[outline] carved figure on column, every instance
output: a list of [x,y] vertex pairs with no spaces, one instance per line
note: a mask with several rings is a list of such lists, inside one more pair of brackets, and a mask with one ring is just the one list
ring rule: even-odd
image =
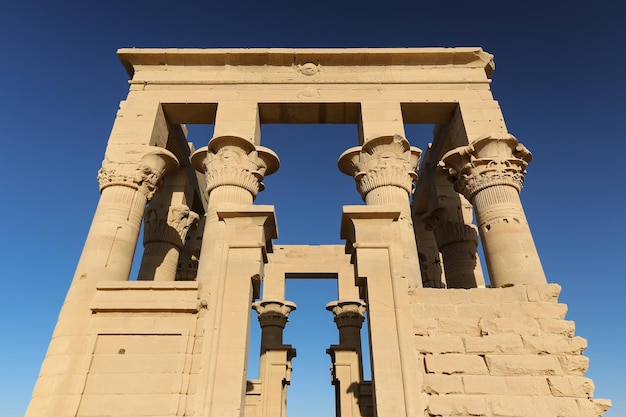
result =
[[250,204],[264,188],[262,181],[265,176],[276,172],[279,166],[279,160],[276,154],[268,148],[257,146],[245,139],[233,136],[222,136],[211,139],[208,146],[199,149],[192,155],[192,163],[196,170],[205,173],[207,184],[207,191],[212,194],[215,189],[231,189],[232,193],[228,193],[220,199],[235,203]]
[[476,215],[492,286],[496,287],[530,283],[546,283],[545,277],[519,197],[527,166],[532,158],[531,153],[510,134],[484,136],[466,146],[459,147],[448,152],[443,156],[440,167],[446,170],[457,191],[465,196],[473,205]]
[[342,154],[339,160],[339,169],[345,174],[355,178],[357,188],[366,204],[379,204],[402,203],[412,192],[414,182],[417,178],[416,170],[422,150],[410,145],[406,139],[398,135],[393,136],[383,136],[370,140],[361,146],[350,148]]
[[167,206],[159,205],[154,207],[149,205],[145,210],[144,221],[145,225],[144,230],[144,244],[152,242],[161,241],[169,243],[180,249],[183,245],[188,231],[199,219],[199,215],[190,210],[188,206],[181,204],[182,205]]

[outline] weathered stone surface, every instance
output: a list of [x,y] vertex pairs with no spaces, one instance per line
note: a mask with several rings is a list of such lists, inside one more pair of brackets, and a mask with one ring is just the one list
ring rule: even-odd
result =
[[426,369],[428,373],[445,374],[459,374],[482,375],[486,375],[488,371],[484,360],[481,356],[475,355],[445,354],[436,354],[432,355],[427,355],[425,358]]
[[[501,111],[490,90],[493,57],[477,48],[331,49],[120,49],[119,53],[131,79],[128,98],[121,103],[98,178],[102,196],[38,379],[27,417],[136,416],[274,417],[284,414],[295,349],[283,342],[283,331],[296,304],[285,300],[285,281],[289,278],[336,278],[338,291],[327,306],[337,326],[339,343],[329,347],[332,382],[337,388],[337,414],[343,417],[477,417],[601,417],[611,402],[591,399],[594,382],[582,376],[589,362],[581,355],[587,342],[574,334],[574,323],[564,319],[568,307],[558,303],[560,285],[547,284],[519,195],[531,154],[507,129]],[[261,124],[333,123],[357,125],[354,146],[342,154],[337,167],[352,178],[366,206],[344,206],[340,233],[345,245],[272,245],[278,231],[273,207],[252,204],[280,166],[278,156],[261,145]],[[246,374],[250,325],[262,327],[258,380],[249,381]],[[425,154],[406,138],[405,123],[436,125]],[[187,141],[185,124],[214,124],[214,137],[196,147]],[[145,247],[138,277],[129,276],[143,221]],[[367,320],[370,358],[362,358],[361,325]],[[478,233],[488,271],[492,288],[487,288],[478,255]],[[363,380],[363,361],[370,361],[375,382]],[[249,321],[251,307],[259,312],[259,323]]]
[[563,371],[558,357],[543,355],[498,355],[486,354],[485,358],[489,371],[491,375],[514,376],[547,375],[562,375]]

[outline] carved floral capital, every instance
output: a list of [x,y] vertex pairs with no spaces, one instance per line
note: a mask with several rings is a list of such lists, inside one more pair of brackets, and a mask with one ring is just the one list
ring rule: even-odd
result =
[[411,146],[406,139],[398,135],[393,136],[383,136],[370,140],[361,146],[350,148],[341,155],[338,164],[340,171],[354,177],[359,192],[364,200],[369,192],[379,187],[394,186],[404,189],[409,195],[412,191],[414,182],[417,178],[416,170],[422,150]]
[[200,216],[192,211],[185,205],[177,205],[171,206],[158,205],[146,207],[144,218],[145,225],[144,232],[144,244],[151,242],[161,241],[170,243],[179,248],[183,246],[188,231],[198,220]]
[[337,301],[334,301],[326,305],[326,309],[334,314],[334,321],[339,329],[345,326],[361,327],[364,320],[366,309],[364,302],[355,300],[341,300]]
[[179,167],[178,159],[170,152],[165,149],[155,147],[141,157],[138,163],[134,164],[128,163],[121,164],[104,161],[102,167],[98,172],[97,178],[100,185],[100,191],[111,186],[125,186],[137,190],[146,196],[147,200],[151,200],[157,190],[158,186],[165,174]]
[[297,308],[294,302],[283,300],[284,301],[276,300],[263,300],[252,303],[252,307],[258,314],[258,319],[262,328],[268,326],[277,326],[284,328],[290,313]]
[[246,139],[233,136],[223,136],[213,138],[206,147],[198,149],[192,156],[192,163],[196,170],[205,174],[208,192],[218,187],[228,185],[244,188],[255,197],[264,187],[262,181],[265,176],[276,172],[279,166],[279,160],[276,154],[269,149],[261,146],[256,146]]
[[485,136],[468,145],[456,148],[446,153],[439,163],[440,168],[445,170],[454,184],[456,191],[462,194],[470,201],[480,191],[491,186],[502,185],[513,186],[518,192],[521,190],[527,165],[532,160],[532,155],[528,149],[518,142],[516,138],[508,134]]

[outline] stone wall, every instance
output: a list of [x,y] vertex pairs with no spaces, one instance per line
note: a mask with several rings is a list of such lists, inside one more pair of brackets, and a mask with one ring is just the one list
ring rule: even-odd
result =
[[443,289],[416,289],[411,292],[411,313],[415,338],[415,347],[419,356],[419,367],[423,377],[422,391],[427,397],[426,417],[460,416],[517,417],[601,416],[611,404],[608,400],[592,399],[594,387],[592,380],[583,376],[588,366],[588,359],[582,354],[587,345],[586,339],[574,335],[574,322],[565,320],[567,306],[558,302],[560,286],[553,284],[516,286],[507,288]]

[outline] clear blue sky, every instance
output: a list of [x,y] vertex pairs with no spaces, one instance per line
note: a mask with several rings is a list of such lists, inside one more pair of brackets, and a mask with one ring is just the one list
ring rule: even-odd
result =
[[[590,376],[596,381],[596,397],[613,398],[614,406],[607,417],[626,416],[624,336],[626,279],[622,262],[626,259],[624,205],[624,115],[625,79],[626,3],[615,1],[426,1],[252,1],[248,2],[80,1],[52,2],[26,1],[5,2],[0,9],[0,75],[1,205],[0,277],[4,290],[0,292],[0,363],[2,386],[0,416],[23,416],[99,197],[96,176],[119,102],[127,96],[127,77],[114,52],[121,47],[375,47],[480,46],[496,56],[492,89],[501,106],[510,132],[535,154],[521,196],[549,281],[563,285],[561,301],[569,305],[568,319],[577,321],[577,334],[589,339]],[[355,126],[265,126],[262,141],[278,153],[284,164],[279,172],[265,181],[268,189],[257,202],[276,205],[280,237],[276,243],[339,243],[338,230],[341,205],[360,203],[352,180],[336,171],[336,159],[343,149],[356,145]],[[332,403],[297,398],[296,379],[305,374],[328,392],[328,360],[322,351],[337,338],[330,314],[322,310],[330,287],[323,284],[288,288],[288,296],[300,306],[289,325],[297,326],[296,314],[307,315],[308,298],[322,314],[309,335],[289,329],[285,339],[300,350],[294,364],[292,403],[301,402],[305,406],[289,416],[332,415]],[[424,149],[430,137],[412,127],[406,133],[412,144]],[[207,142],[210,130],[194,129],[192,138],[198,147]],[[294,165],[305,149],[317,157]],[[307,358],[309,344],[322,361]],[[309,361],[322,377],[306,372]]]

